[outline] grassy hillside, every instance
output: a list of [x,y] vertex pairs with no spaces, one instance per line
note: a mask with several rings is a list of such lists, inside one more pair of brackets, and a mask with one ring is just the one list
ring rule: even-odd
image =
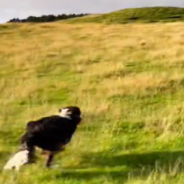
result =
[[[118,184],[122,183],[129,184],[182,184],[184,177],[184,94],[184,23],[120,25],[86,24],[68,24],[55,23],[51,24],[9,24],[1,25],[0,30],[0,103],[1,107],[0,114],[0,184],[84,184],[88,183],[93,184]],[[19,136],[23,133],[26,122],[43,116],[57,113],[57,108],[72,104],[80,106],[83,112],[84,119],[71,143],[63,154],[57,156],[55,161],[62,168],[49,170],[44,168],[44,159],[40,155],[38,164],[23,168],[19,173],[2,171],[3,166],[12,153],[17,149]]]
[[146,23],[153,22],[164,22],[183,21],[184,19],[184,8],[170,7],[148,7],[144,8],[131,8],[118,11],[110,13],[98,15],[96,16],[87,16],[80,18],[76,18],[66,21],[69,22],[73,23],[78,22],[76,23],[82,22],[105,23],[110,24],[138,22],[142,22]]

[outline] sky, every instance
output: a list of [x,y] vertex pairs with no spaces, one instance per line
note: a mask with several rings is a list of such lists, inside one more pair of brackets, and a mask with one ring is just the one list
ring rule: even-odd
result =
[[171,6],[184,7],[184,0],[15,0],[0,0],[0,23],[3,23],[13,18],[25,18],[31,15],[33,16],[37,16],[51,14],[57,15],[58,14],[67,13],[65,14],[72,13],[105,13],[109,12],[126,8],[136,7],[155,6]]

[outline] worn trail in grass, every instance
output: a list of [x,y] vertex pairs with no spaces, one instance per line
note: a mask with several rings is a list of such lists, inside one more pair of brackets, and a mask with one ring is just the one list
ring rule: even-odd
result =
[[58,155],[55,161],[60,165],[60,169],[46,170],[43,165],[45,159],[39,156],[38,164],[23,168],[21,172],[11,174],[1,171],[0,183],[7,184],[54,184],[58,183],[71,184],[80,184],[88,182],[92,184],[99,183],[110,184],[120,183],[133,184],[146,183],[150,184],[169,183],[179,184],[183,182],[184,141],[184,101],[184,46],[184,23],[120,25],[80,24],[73,25],[59,22],[50,24],[7,24],[0,26],[0,102],[1,106],[0,117],[0,167],[2,167],[13,152],[17,149],[19,136],[23,133],[26,122],[43,116],[57,113],[59,107],[75,104],[80,106],[84,115],[84,119],[71,143],[63,154]]

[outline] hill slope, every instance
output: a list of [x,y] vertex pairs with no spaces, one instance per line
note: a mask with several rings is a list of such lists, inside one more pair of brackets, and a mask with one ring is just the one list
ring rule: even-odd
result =
[[84,22],[103,23],[113,24],[120,23],[139,22],[160,22],[158,21],[164,22],[179,21],[183,21],[184,19],[184,8],[170,7],[148,7],[144,8],[131,8],[118,11],[110,13],[98,15],[98,16],[88,16],[80,18],[76,18],[66,21],[69,22],[73,23],[76,22]]
[[74,137],[71,143],[63,154],[57,156],[56,161],[62,169],[47,170],[43,168],[43,158],[39,157],[38,164],[23,168],[20,173],[8,173],[0,171],[0,184],[83,184],[90,183],[117,184],[122,183],[129,184],[156,183],[179,184],[183,182],[184,177],[183,173],[184,169],[183,161],[184,131],[184,95],[184,27],[183,23],[162,24],[112,25],[88,24],[74,25],[58,23],[51,24],[6,24],[1,26],[0,33],[0,87],[1,91],[0,96],[0,169],[13,152],[17,149],[19,136],[23,133],[27,121],[55,113],[59,107],[72,104],[79,105],[84,113],[84,120]]

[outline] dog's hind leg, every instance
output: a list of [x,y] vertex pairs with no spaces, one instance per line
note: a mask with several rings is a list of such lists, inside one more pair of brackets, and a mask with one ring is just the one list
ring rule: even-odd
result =
[[36,162],[35,161],[35,147],[32,140],[31,136],[27,133],[25,134],[21,137],[21,142],[20,146],[19,151],[26,150],[28,150],[28,164]]

